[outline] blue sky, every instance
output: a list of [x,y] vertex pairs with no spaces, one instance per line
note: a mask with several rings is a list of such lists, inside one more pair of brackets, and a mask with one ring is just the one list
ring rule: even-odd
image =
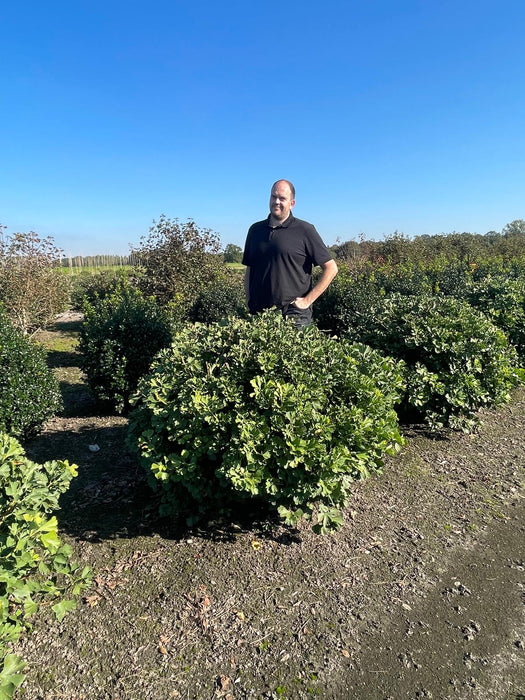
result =
[[269,3],[265,2],[158,1],[134,2],[87,0],[42,3],[5,3],[0,14],[0,221],[9,232],[33,230],[52,237],[66,253],[87,255],[98,253],[126,254],[160,215],[194,221],[219,233],[223,244],[243,245],[248,225],[267,216],[271,182],[282,177],[294,181],[297,191],[295,215],[313,222],[327,244],[364,237],[378,239],[397,230],[409,235],[464,231],[487,233],[525,215],[525,2],[519,1],[379,0]]

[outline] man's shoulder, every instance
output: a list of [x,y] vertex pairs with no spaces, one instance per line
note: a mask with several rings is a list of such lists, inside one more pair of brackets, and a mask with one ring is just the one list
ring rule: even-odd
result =
[[315,226],[309,222],[295,217],[294,216],[290,222],[290,227],[295,227],[303,231],[308,232],[316,232]]
[[268,227],[268,216],[267,218],[260,221],[258,221],[254,223],[250,226],[249,231]]

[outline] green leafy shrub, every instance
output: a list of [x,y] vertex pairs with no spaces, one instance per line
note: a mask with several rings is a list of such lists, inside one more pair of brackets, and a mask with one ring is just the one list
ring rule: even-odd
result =
[[477,423],[476,412],[484,407],[501,405],[510,398],[509,392],[523,378],[523,371],[518,369],[516,351],[509,343],[504,333],[499,329],[482,313],[468,304],[457,299],[430,295],[419,297],[393,295],[385,298],[373,308],[369,316],[350,329],[350,336],[405,362],[407,367],[407,390],[402,408],[406,412],[414,411],[426,420],[431,428],[438,429],[446,426],[468,430]]
[[423,264],[416,264],[407,262],[394,265],[383,265],[368,274],[374,278],[376,286],[386,294],[398,293],[405,295],[419,295],[433,292],[432,281],[428,274],[427,267]]
[[487,315],[493,323],[505,332],[510,342],[516,347],[521,361],[525,361],[525,281],[524,277],[516,278],[511,278],[507,276],[499,276],[494,278],[489,277],[477,282],[473,282],[465,293],[466,300],[472,305]]
[[28,233],[17,233],[6,237],[0,236],[0,300],[4,305],[8,315],[16,327],[27,333],[35,330],[48,324],[56,314],[68,308],[70,291],[70,279],[63,273],[60,263],[61,251],[55,246],[51,237],[42,238],[32,231]]
[[50,606],[59,620],[76,604],[65,596],[75,596],[90,583],[90,572],[88,568],[81,569],[71,561],[71,548],[61,542],[57,530],[57,519],[52,513],[58,509],[58,497],[66,491],[72,478],[76,475],[76,467],[64,461],[54,461],[39,465],[27,459],[19,443],[4,433],[0,433],[0,697],[9,698],[23,679],[23,661],[15,655],[8,653],[9,648],[31,624],[31,619],[42,605]]
[[218,235],[210,230],[198,227],[194,221],[180,222],[162,215],[151,227],[147,236],[142,237],[138,248],[132,252],[134,260],[134,269],[137,273],[139,287],[144,294],[154,296],[161,305],[165,306],[174,302],[182,318],[200,292],[219,275],[223,264],[220,254],[220,240]]
[[120,287],[127,282],[131,282],[132,272],[126,268],[119,270],[105,270],[98,272],[86,272],[73,276],[73,286],[71,294],[71,305],[73,309],[81,311],[85,302],[92,304],[111,295]]
[[213,282],[200,292],[192,306],[188,316],[190,321],[207,323],[218,322],[225,318],[233,316],[244,318],[248,318],[243,279],[241,275],[234,274],[224,279],[219,279]]
[[352,341],[351,330],[355,324],[359,324],[370,315],[372,307],[379,302],[383,295],[381,288],[372,270],[357,274],[341,269],[338,275],[329,287],[315,303],[313,308],[315,324],[321,329],[339,335],[343,334]]
[[98,402],[110,407],[120,413],[125,412],[129,407],[129,398],[136,389],[139,378],[148,371],[151,362],[157,351],[170,343],[171,335],[166,315],[152,298],[144,298],[141,292],[128,285],[124,284],[109,296],[84,306],[84,321],[81,329],[78,347],[82,355],[81,365],[86,374],[89,385]]
[[37,434],[41,429],[44,422],[62,408],[62,401],[58,382],[46,363],[46,354],[44,349],[33,342],[11,323],[4,312],[0,307],[0,430],[25,440]]
[[239,319],[213,325],[187,325],[176,334],[172,345],[159,353],[148,376],[141,381],[136,399],[137,409],[130,415],[130,444],[137,449],[153,486],[162,490],[162,514],[181,513],[191,501],[192,516],[229,507],[233,502],[254,498],[263,499],[291,523],[312,514],[314,504],[318,504],[316,529],[322,531],[341,522],[338,511],[347,501],[353,480],[361,479],[380,467],[382,456],[395,450],[401,443],[394,405],[403,389],[399,364],[364,346],[359,346],[329,338],[312,326],[301,331],[272,311],[246,321]]

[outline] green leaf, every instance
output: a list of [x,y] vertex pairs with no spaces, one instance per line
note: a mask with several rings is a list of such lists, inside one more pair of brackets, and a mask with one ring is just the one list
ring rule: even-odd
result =
[[58,621],[61,621],[67,613],[75,609],[77,605],[75,600],[62,600],[61,602],[56,604],[52,606],[52,610],[54,611]]
[[0,671],[0,700],[12,700],[15,690],[23,683],[25,676],[21,673],[27,664],[19,657],[13,654],[7,654],[1,662]]

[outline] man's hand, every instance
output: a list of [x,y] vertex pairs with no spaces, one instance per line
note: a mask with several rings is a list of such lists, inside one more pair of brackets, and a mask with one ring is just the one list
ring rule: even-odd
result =
[[297,297],[294,301],[290,302],[299,309],[302,310],[309,309],[310,305],[306,299],[305,297]]

